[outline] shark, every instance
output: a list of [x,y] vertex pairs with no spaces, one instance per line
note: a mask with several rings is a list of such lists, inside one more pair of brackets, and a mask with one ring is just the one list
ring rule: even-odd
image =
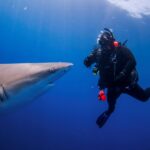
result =
[[73,64],[72,63],[64,62],[48,62],[46,63],[20,63],[4,64],[0,64],[0,114],[11,112],[11,111],[16,109],[34,100],[48,90],[54,83],[57,80],[61,77],[72,68]]

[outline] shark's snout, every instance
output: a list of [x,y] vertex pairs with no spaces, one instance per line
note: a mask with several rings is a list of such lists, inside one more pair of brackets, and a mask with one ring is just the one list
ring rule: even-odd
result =
[[72,63],[67,63],[57,62],[55,63],[28,63],[8,64],[0,64],[0,84],[1,82],[0,89],[0,113],[11,109],[12,108],[22,105],[34,99],[37,95],[41,95],[49,86],[48,85],[49,83],[53,83],[58,79],[62,77],[66,72],[68,72],[73,65]]

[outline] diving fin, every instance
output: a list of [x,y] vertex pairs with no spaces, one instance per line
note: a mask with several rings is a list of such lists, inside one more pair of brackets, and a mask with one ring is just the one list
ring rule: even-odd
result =
[[107,114],[106,111],[102,113],[97,119],[96,124],[100,127],[98,128],[102,128],[107,121],[110,115]]

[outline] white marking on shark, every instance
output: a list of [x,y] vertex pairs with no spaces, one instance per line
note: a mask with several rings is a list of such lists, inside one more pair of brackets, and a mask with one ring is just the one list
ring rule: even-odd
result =
[[58,63],[28,63],[8,64],[0,64],[0,114],[2,113],[6,113],[27,103],[31,101],[44,92],[52,86],[54,81],[58,79],[68,71],[73,65],[72,63],[64,63],[60,62]]

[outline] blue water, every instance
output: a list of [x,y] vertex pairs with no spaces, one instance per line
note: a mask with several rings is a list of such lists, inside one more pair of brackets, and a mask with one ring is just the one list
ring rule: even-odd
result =
[[150,50],[149,52],[150,32],[149,28],[150,18],[146,16],[140,19],[134,18],[130,16],[124,11],[115,7],[104,0],[75,0],[8,0],[0,0],[0,63],[27,62],[50,62],[65,61],[74,63],[74,68],[62,78],[56,82],[55,86],[50,91],[27,106],[20,109],[8,115],[0,117],[0,150],[65,150],[150,150],[150,102],[142,103],[126,95],[122,95],[118,100],[117,106],[116,110],[107,123],[101,130],[97,127],[95,122],[97,117],[107,108],[107,103],[98,102],[97,97],[98,90],[97,85],[98,77],[92,75],[91,70],[84,67],[83,63],[83,59],[89,54],[96,42],[96,38],[100,31],[104,27],[108,27],[113,28],[116,38],[121,41],[128,39],[129,41],[127,45],[131,49],[135,56],[137,61],[137,66],[140,77],[139,83],[145,88],[150,85],[150,73],[149,64]]

